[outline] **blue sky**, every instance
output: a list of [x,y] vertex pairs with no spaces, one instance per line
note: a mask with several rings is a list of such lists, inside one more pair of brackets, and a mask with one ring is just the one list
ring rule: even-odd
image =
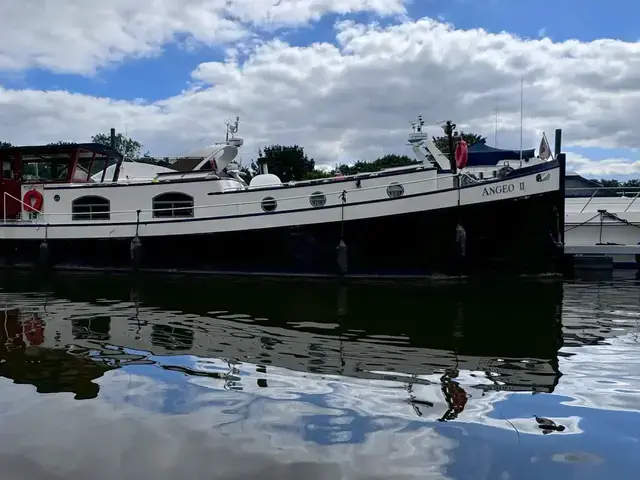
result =
[[[550,38],[554,43],[574,39],[582,43],[605,38],[619,39],[628,42],[637,42],[640,37],[640,3],[622,0],[615,3],[615,9],[609,2],[588,2],[576,0],[540,0],[533,2],[510,0],[413,0],[406,3],[408,17],[415,19],[428,17],[452,23],[458,29],[481,28],[491,33],[507,32],[525,39]],[[191,74],[200,64],[225,60],[225,47],[200,45],[188,49],[178,43],[166,43],[160,54],[144,58],[130,58],[98,69],[94,75],[62,74],[43,68],[18,71],[0,71],[0,86],[11,89],[60,90],[92,96],[127,101],[141,100],[151,103],[179,95],[192,84]],[[398,18],[379,18],[370,12],[345,15],[327,14],[306,26],[278,30],[274,32],[259,31],[262,41],[278,37],[291,45],[305,47],[315,42],[336,43],[335,22],[346,18],[361,23],[377,22],[382,26],[399,22]],[[638,152],[628,148],[612,148],[604,149],[571,147],[571,152],[595,161],[623,158],[628,162],[639,158]],[[3,52],[0,46],[0,61]],[[490,143],[493,135],[488,135]]]
[[[413,0],[407,7],[410,18],[430,17],[442,19],[461,29],[481,28],[493,33],[505,31],[527,38],[537,38],[542,34],[556,41],[575,39],[582,41],[590,41],[602,38],[614,38],[634,42],[640,40],[640,3],[629,0],[618,0],[614,9],[609,2],[589,2],[588,7],[581,0],[538,0],[534,2],[507,0]],[[174,43],[164,46],[162,55],[151,58],[131,60],[119,65],[102,69],[93,77],[65,74],[57,74],[44,70],[32,69],[17,75],[5,76],[3,82],[6,87],[44,89],[63,89],[86,94],[128,100],[143,98],[149,101],[160,100],[180,93],[187,85],[190,73],[201,63],[224,59],[224,49],[201,46],[191,50],[182,48]],[[316,42],[335,42],[334,23],[345,16],[330,14],[309,26],[269,34],[265,33],[263,37],[280,36],[290,44],[304,46]],[[360,22],[378,21],[382,26],[393,21],[381,19],[372,14],[353,14],[345,17]]]

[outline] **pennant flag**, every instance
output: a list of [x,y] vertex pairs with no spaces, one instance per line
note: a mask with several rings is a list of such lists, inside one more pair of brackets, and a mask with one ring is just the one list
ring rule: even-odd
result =
[[543,134],[539,148],[538,157],[544,160],[548,160],[552,156],[550,147],[545,134],[543,132]]

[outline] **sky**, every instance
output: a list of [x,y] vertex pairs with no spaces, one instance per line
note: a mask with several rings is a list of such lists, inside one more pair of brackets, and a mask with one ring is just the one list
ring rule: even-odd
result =
[[18,144],[37,144],[55,141],[88,141],[92,135],[114,128],[141,142],[152,156],[185,155],[224,139],[225,120],[240,117],[239,135],[246,140],[241,152],[245,164],[257,156],[258,149],[271,144],[300,145],[319,166],[373,159],[388,153],[412,154],[406,143],[411,121],[423,114],[429,134],[442,135],[441,121],[450,119],[465,131],[483,134],[491,146],[519,148],[521,112],[523,148],[537,147],[544,131],[553,146],[554,130],[561,127],[570,170],[592,178],[640,178],[640,140],[636,121],[640,106],[640,3],[624,0],[615,3],[568,0],[302,0],[112,0],[106,3],[81,0],[20,0],[0,5],[0,140]]

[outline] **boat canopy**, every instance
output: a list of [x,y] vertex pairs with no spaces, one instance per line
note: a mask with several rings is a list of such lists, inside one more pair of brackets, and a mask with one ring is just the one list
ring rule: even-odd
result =
[[[520,151],[514,150],[508,150],[491,147],[483,143],[474,143],[468,150],[468,159],[467,166],[475,167],[486,166],[492,166],[503,160],[520,160]],[[525,150],[522,150],[522,159],[527,160],[535,157],[535,149],[529,149]]]

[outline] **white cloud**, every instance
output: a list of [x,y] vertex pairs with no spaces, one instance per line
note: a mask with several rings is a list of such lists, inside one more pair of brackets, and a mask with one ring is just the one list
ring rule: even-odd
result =
[[230,42],[250,35],[252,29],[303,25],[330,12],[344,14],[359,11],[370,11],[383,15],[404,14],[403,0],[233,0],[113,0],[107,3],[89,2],[82,0],[25,0],[20,2],[4,2],[0,10],[0,70],[39,67],[61,72],[90,73],[96,68],[130,57],[137,57],[157,54],[165,43],[183,36],[189,40],[209,45]]
[[585,157],[579,154],[567,152],[567,166],[568,170],[578,173],[579,175],[600,178],[614,176],[640,176],[640,160],[633,160],[626,158],[612,158],[596,161]]
[[[259,147],[269,143],[297,143],[321,163],[375,158],[385,153],[410,153],[405,144],[410,120],[420,112],[431,125],[431,133],[441,134],[435,123],[452,118],[461,128],[485,134],[493,143],[496,103],[499,107],[499,146],[515,148],[519,145],[520,75],[524,76],[524,146],[538,146],[540,132],[562,127],[566,145],[638,148],[634,119],[640,107],[640,44],[613,40],[553,42],[549,39],[525,40],[509,34],[490,34],[482,30],[456,30],[453,26],[429,19],[409,20],[387,27],[343,21],[337,22],[335,42],[293,46],[279,39],[264,42],[247,34],[257,28],[304,24],[330,11],[341,13],[368,10],[391,15],[404,13],[401,0],[310,0],[278,3],[240,0],[220,18],[224,2],[156,0],[151,9],[148,2],[133,3],[115,0],[105,9],[92,5],[93,23],[80,23],[89,11],[68,0],[53,12],[43,7],[49,4],[33,1],[5,5],[0,25],[0,64],[18,69],[36,65],[55,70],[90,72],[96,67],[131,56],[152,54],[180,34],[203,43],[241,41],[229,44],[227,61],[202,63],[185,82],[185,91],[153,103],[129,102],[85,96],[68,92],[0,89],[0,130],[3,140],[24,143],[88,139],[91,134],[113,127],[127,131],[157,155],[184,153],[223,137],[222,119],[241,115],[241,133],[245,140],[245,158],[253,156]],[[30,28],[18,27],[25,24],[28,15]],[[239,64],[239,53],[247,59]]]

